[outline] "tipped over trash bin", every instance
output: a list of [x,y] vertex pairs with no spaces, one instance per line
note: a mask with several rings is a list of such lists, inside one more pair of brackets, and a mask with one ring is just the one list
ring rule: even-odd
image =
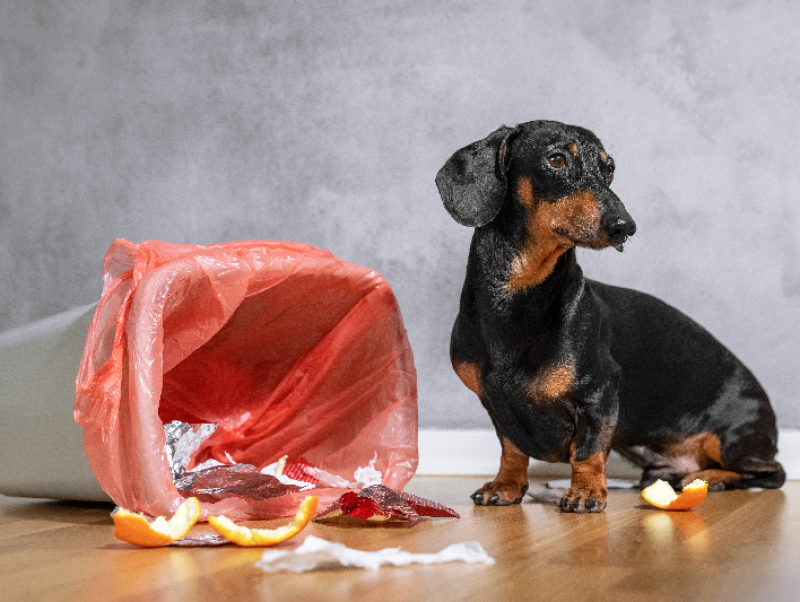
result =
[[[89,331],[77,381],[74,418],[84,430],[84,448],[101,487],[119,506],[153,515],[171,514],[185,497],[177,485],[165,425],[183,423],[199,436],[184,467],[188,472],[203,466],[231,467],[231,474],[241,479],[243,465],[251,472],[262,471],[282,459],[315,469],[331,478],[318,480],[315,493],[323,504],[357,481],[356,472],[369,468],[386,486],[401,490],[415,472],[417,461],[417,406],[416,375],[411,351],[394,294],[385,280],[375,271],[336,258],[328,251],[297,243],[259,241],[197,246],[150,241],[139,244],[117,239],[105,257],[104,290]],[[203,505],[204,514],[222,514],[235,519],[291,516],[307,492],[290,492],[272,497],[227,495]]]

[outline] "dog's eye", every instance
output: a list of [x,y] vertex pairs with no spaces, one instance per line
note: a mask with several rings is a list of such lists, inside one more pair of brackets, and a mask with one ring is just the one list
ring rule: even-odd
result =
[[548,157],[548,162],[550,166],[556,169],[562,169],[566,164],[566,158],[564,154],[559,153],[555,153]]

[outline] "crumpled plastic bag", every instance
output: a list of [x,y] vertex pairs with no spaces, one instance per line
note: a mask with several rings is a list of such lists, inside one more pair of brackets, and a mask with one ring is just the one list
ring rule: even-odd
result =
[[[240,463],[262,468],[285,456],[300,458],[347,481],[372,459],[386,486],[401,490],[413,475],[417,464],[417,406],[416,375],[411,351],[394,294],[377,272],[336,258],[330,252],[299,243],[259,241],[197,246],[150,241],[139,244],[117,239],[105,256],[103,294],[91,324],[77,380],[74,419],[84,430],[84,448],[99,484],[118,506],[156,516],[171,514],[183,499],[175,485],[166,455],[164,425],[176,419],[191,424],[216,424],[216,430],[195,450],[191,467],[211,459],[227,464]],[[203,506],[204,516],[223,514],[234,519],[262,519],[292,515],[307,491],[261,500],[233,496]],[[318,488],[321,506],[339,498],[343,488]]]

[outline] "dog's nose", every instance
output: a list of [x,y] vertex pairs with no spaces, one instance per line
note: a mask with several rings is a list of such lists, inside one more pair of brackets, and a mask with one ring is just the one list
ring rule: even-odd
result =
[[626,219],[621,217],[617,217],[606,225],[606,231],[612,244],[620,244],[625,242],[627,238],[633,235],[636,231],[636,223],[630,218]]

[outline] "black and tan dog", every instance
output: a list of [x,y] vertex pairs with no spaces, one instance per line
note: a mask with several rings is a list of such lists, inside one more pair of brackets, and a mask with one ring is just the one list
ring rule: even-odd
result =
[[445,206],[455,220],[474,229],[458,316],[452,332],[451,357],[455,370],[467,387],[476,393],[492,418],[503,448],[498,476],[471,496],[477,505],[506,505],[520,502],[527,488],[529,457],[552,462],[571,462],[571,486],[560,501],[562,511],[600,512],[607,501],[606,466],[611,448],[643,468],[642,487],[662,478],[678,488],[696,478],[706,479],[712,489],[782,486],[786,474],[775,459],[777,436],[775,417],[765,392],[748,369],[714,337],[684,314],[650,295],[585,279],[576,261],[575,246],[599,249],[611,246],[619,250],[637,228],[620,200],[610,189],[615,164],[595,135],[585,129],[550,121],[532,121],[513,128],[503,127],[455,153],[437,174],[436,183]]

